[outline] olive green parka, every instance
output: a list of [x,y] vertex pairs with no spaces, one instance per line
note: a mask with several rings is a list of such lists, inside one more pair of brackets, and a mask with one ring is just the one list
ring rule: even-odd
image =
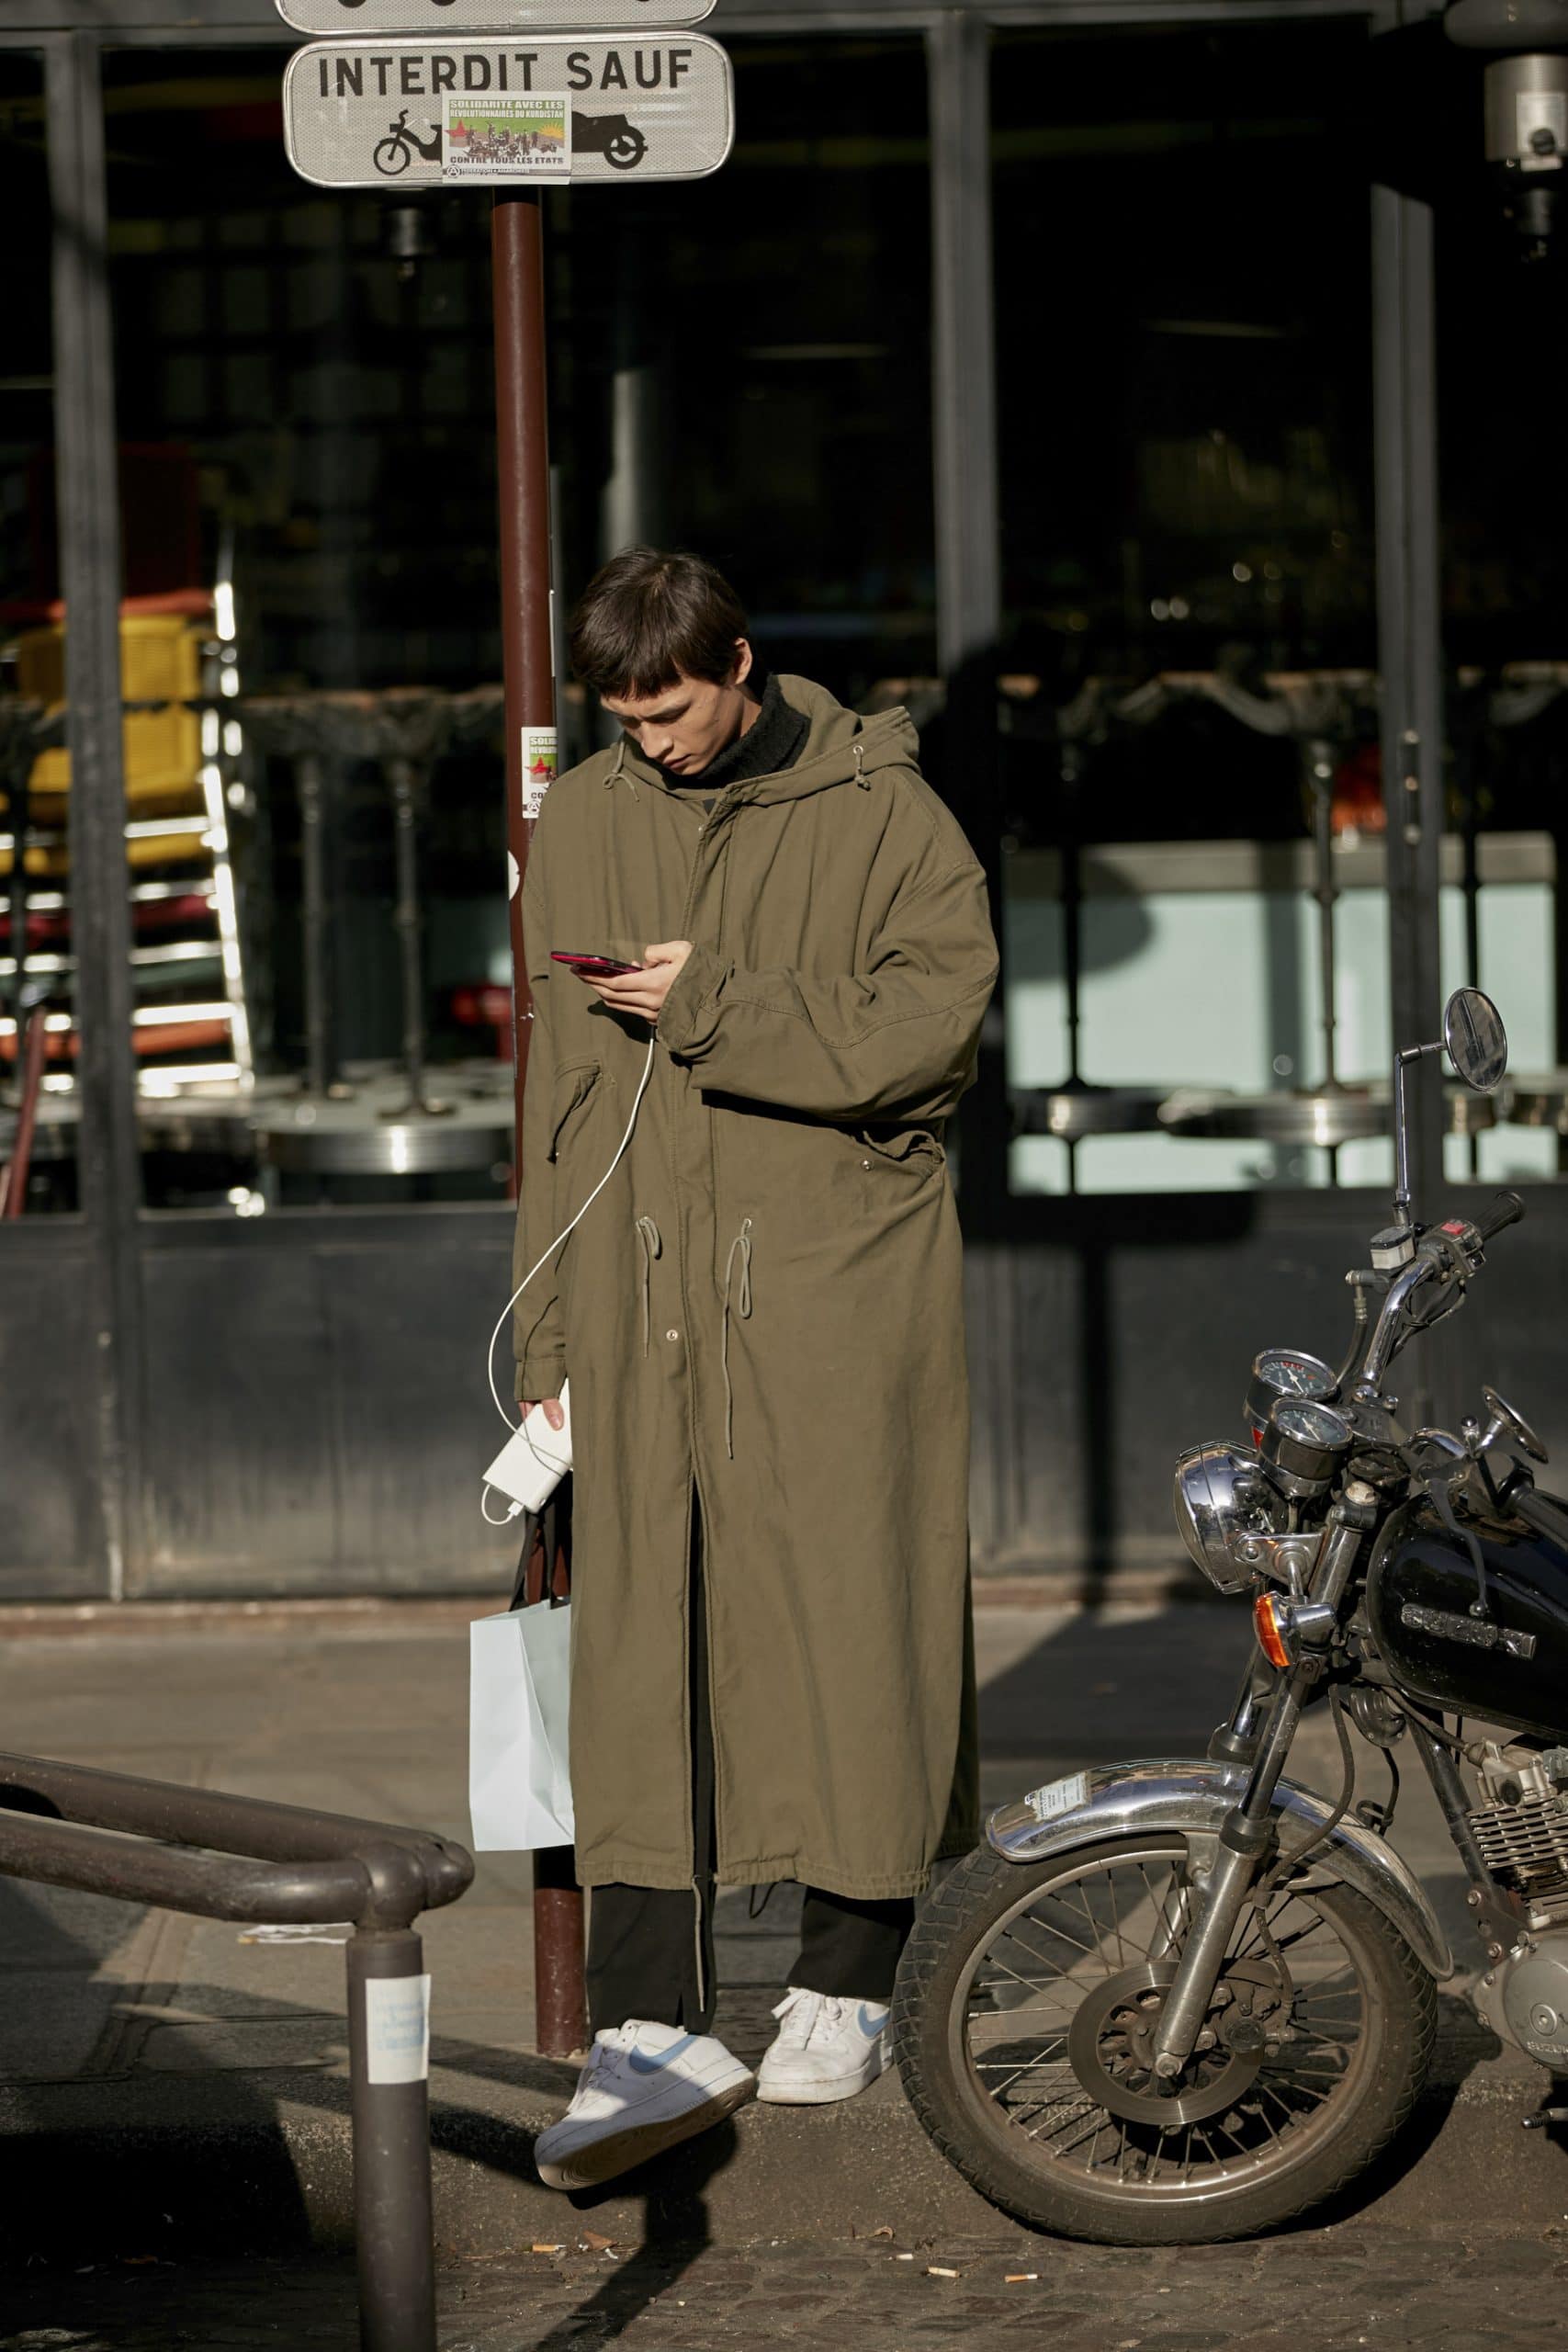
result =
[[688,1612],[691,1512],[701,1510],[716,1764],[717,1877],[726,1883],[796,1880],[848,1896],[882,1899],[918,1893],[938,1854],[964,1849],[976,1836],[973,1681],[967,1568],[968,1415],[959,1229],[943,1156],[942,1125],[967,1085],[998,965],[982,872],[957,823],[919,775],[913,725],[901,710],[863,719],[806,680],[783,678],[783,693],[810,721],[795,766],[721,790],[710,813],[624,743],[563,775],[544,800],[523,895],[534,1021],[526,1083],[516,1280],[598,1184],[627,1127],[648,1053],[647,1024],[612,1013],[549,954],[562,948],[640,958],[651,942],[695,943],[663,1006],[633,1138],[606,1186],[515,1309],[519,1397],[552,1397],[570,1376],[575,1461],[571,1770],[582,1882],[684,1888],[693,1873]]

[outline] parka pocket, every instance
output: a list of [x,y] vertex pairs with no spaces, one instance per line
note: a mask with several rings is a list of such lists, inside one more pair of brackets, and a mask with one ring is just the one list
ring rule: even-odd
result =
[[855,1132],[852,1139],[862,1151],[864,1163],[874,1168],[880,1163],[899,1170],[912,1182],[920,1182],[944,1168],[946,1154],[940,1137],[927,1126],[891,1127],[864,1127]]
[[558,1159],[562,1138],[597,1085],[602,1073],[602,1064],[596,1059],[568,1063],[556,1069],[551,1103],[550,1138],[547,1157],[552,1162]]

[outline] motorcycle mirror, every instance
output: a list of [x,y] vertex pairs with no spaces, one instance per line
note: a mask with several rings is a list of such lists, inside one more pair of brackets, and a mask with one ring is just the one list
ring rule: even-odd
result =
[[1504,1024],[1495,1004],[1478,989],[1463,988],[1455,991],[1448,1001],[1443,1018],[1444,1041],[1451,1062],[1464,1082],[1474,1091],[1485,1093],[1495,1091],[1507,1070],[1507,1043]]

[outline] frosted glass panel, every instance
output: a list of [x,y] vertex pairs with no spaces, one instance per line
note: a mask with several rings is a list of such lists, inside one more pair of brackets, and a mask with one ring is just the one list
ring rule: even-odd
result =
[[[1231,1090],[1247,1095],[1321,1086],[1325,1075],[1316,905],[1278,855],[1249,844],[1181,844],[1085,852],[1081,937],[1079,1077],[1097,1085]],[[1331,1182],[1330,1155],[1317,1148],[1145,1133],[1089,1136],[1072,1154],[1055,1137],[1027,1136],[1012,1146],[1013,1188],[1030,1192],[1085,1192],[1227,1190]],[[1006,916],[1009,983],[1005,1011],[1010,1082],[1015,1087],[1056,1088],[1068,1077],[1069,1046],[1058,872],[1053,856],[1025,854],[1009,861]],[[1483,883],[1479,903],[1481,978],[1504,1012],[1515,1069],[1544,1069],[1554,1062],[1552,886],[1545,843],[1534,862],[1540,877]],[[1379,854],[1337,853],[1335,1057],[1343,1082],[1386,1081],[1392,1057],[1388,991],[1388,907]],[[1506,1126],[1481,1138],[1481,1176],[1550,1175],[1558,1159],[1554,1136]],[[1440,894],[1444,990],[1465,980],[1463,893],[1450,882]],[[1392,1183],[1392,1148],[1375,1137],[1340,1148],[1339,1182]],[[1247,860],[1261,869],[1270,857],[1287,887],[1236,886]],[[1471,1175],[1469,1144],[1453,1139],[1448,1164],[1454,1182]],[[1530,856],[1516,849],[1508,872],[1530,865]],[[1204,887],[1205,865],[1213,865],[1218,886]]]

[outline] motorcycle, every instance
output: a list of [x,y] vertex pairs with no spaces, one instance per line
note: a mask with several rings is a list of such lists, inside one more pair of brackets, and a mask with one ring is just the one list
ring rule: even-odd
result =
[[[1387,1375],[1404,1348],[1461,1306],[1496,1236],[1524,1214],[1517,1193],[1423,1227],[1410,1204],[1406,1074],[1444,1049],[1469,1087],[1490,1092],[1505,1076],[1507,1041],[1495,1006],[1476,989],[1450,999],[1442,1041],[1406,1049],[1394,1061],[1395,1214],[1350,1275],[1354,1334],[1340,1369],[1292,1349],[1268,1348],[1254,1362],[1244,1410],[1251,1443],[1214,1442],[1183,1454],[1175,1471],[1174,1510],[1187,1553],[1222,1594],[1251,1594],[1255,1643],[1234,1709],[1201,1757],[1094,1768],[1059,1780],[992,1814],[984,1841],[931,1897],[905,1954],[894,2004],[895,2043],[907,2094],[934,2143],[976,2188],[1015,2218],[1071,2237],[1139,2245],[1214,2242],[1277,2226],[1345,2188],[1389,2143],[1416,2106],[1433,2052],[1438,1985],[1456,1973],[1446,1937],[1422,1884],[1390,1841],[1403,1744],[1428,1775],[1462,1864],[1486,1964],[1472,1996],[1485,2024],[1551,2069],[1568,2074],[1568,1502],[1537,1490],[1529,1464],[1547,1459],[1537,1436],[1493,1386],[1457,1430],[1404,1425]],[[1329,1707],[1344,1774],[1333,1799],[1288,1778],[1290,1754],[1309,1700]],[[1390,1795],[1358,1804],[1354,1735],[1388,1765]]]

